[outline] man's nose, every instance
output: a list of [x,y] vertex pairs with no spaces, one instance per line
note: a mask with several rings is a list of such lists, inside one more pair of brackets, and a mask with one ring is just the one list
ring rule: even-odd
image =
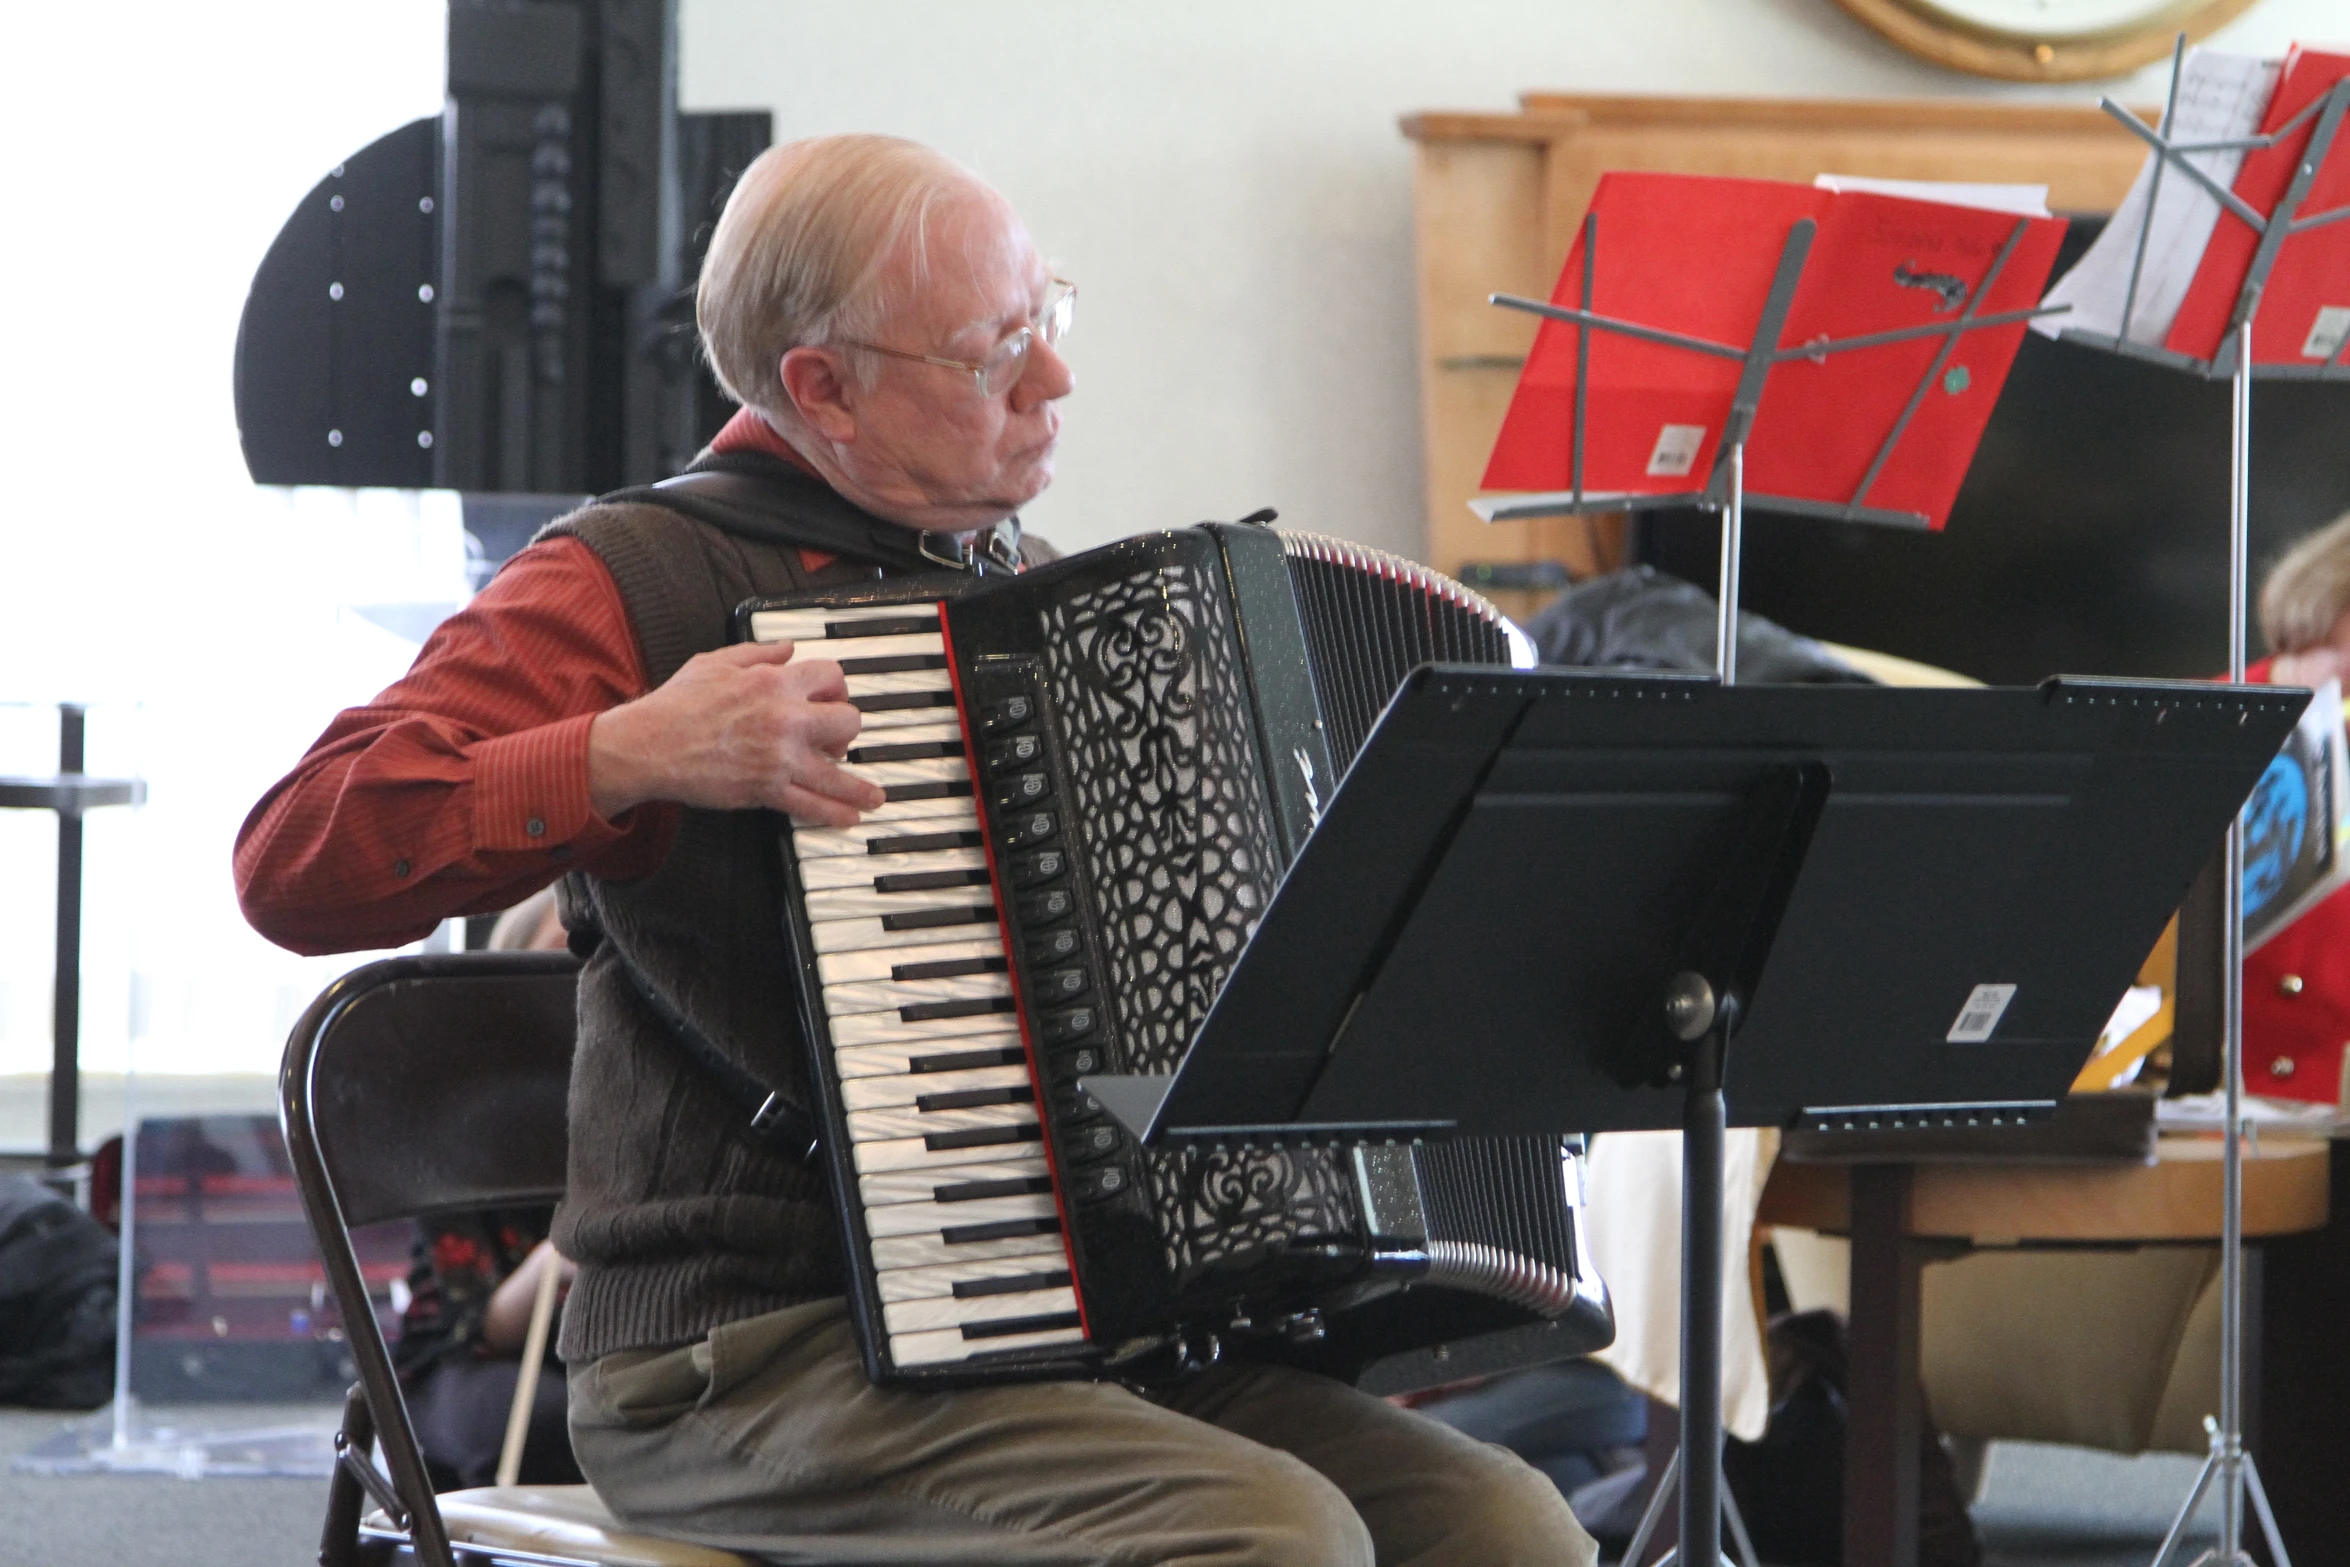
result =
[[1024,412],[1042,403],[1065,397],[1074,389],[1074,372],[1054,345],[1043,342],[1040,337],[1032,343],[1023,374],[1012,390],[1012,404],[1015,410]]

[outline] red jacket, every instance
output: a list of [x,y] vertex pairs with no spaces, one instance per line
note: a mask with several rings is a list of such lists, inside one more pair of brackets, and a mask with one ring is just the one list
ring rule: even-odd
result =
[[[2244,1074],[2246,1092],[2334,1104],[2340,1094],[2343,1058],[2350,1041],[2350,886],[2337,891],[2245,959],[2243,981]],[[2263,660],[2247,669],[2247,680],[2266,683],[2272,660]]]

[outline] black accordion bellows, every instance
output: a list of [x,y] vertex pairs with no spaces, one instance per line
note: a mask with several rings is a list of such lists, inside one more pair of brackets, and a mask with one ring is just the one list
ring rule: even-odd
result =
[[854,830],[793,829],[785,846],[788,922],[862,1345],[876,1379],[927,1384],[1115,1373],[1194,1358],[1215,1339],[1320,1367],[1387,1391],[1591,1350],[1613,1333],[1603,1289],[1583,1259],[1575,1150],[1557,1138],[1467,1139],[1424,1147],[1141,1149],[1077,1087],[1089,1075],[1173,1072],[1327,799],[1404,676],[1424,662],[1531,663],[1524,639],[1488,603],[1426,568],[1345,542],[1237,524],[1127,539],[1006,580],[912,579],[743,606],[742,636],[825,643],[811,654],[839,658],[866,723],[848,759],[890,798]]
[[1491,604],[1453,580],[1408,561],[1366,547],[1318,535],[1286,533],[1282,541],[1304,631],[1315,690],[1330,730],[1329,743],[1341,771],[1350,763],[1404,676],[1426,662],[1511,665],[1515,630]]

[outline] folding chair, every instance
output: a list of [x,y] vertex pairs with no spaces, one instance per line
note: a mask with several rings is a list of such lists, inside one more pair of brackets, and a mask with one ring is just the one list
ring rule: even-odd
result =
[[439,1210],[547,1203],[561,1196],[566,1176],[566,1103],[575,1032],[576,961],[564,953],[522,952],[402,957],[367,965],[339,979],[311,1005],[291,1034],[279,1079],[281,1116],[299,1190],[336,1299],[359,1378],[346,1400],[319,1559],[323,1567],[353,1567],[407,1559],[432,1567],[456,1567],[461,1559],[558,1567],[752,1567],[734,1553],[627,1532],[587,1486],[487,1488],[434,1496],[392,1363],[350,1240],[350,1228]]

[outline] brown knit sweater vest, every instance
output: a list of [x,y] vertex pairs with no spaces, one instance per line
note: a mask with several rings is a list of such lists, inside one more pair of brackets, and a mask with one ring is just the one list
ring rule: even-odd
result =
[[[581,1265],[562,1323],[559,1353],[575,1365],[618,1350],[688,1343],[729,1322],[843,1290],[838,1234],[823,1173],[751,1135],[745,1108],[727,1096],[649,1010],[617,963],[623,953],[713,1042],[803,1110],[810,1104],[781,906],[779,820],[769,812],[684,809],[673,849],[659,870],[635,883],[575,876],[568,895],[591,897],[605,937],[580,976],[580,1029],[571,1085],[569,1187],[553,1232],[558,1249]],[[598,504],[573,514],[546,530],[584,541],[607,565],[621,593],[651,687],[663,683],[694,655],[729,643],[731,611],[747,598],[875,577],[878,568],[843,560],[811,574],[796,547],[742,537],[654,504]]]

